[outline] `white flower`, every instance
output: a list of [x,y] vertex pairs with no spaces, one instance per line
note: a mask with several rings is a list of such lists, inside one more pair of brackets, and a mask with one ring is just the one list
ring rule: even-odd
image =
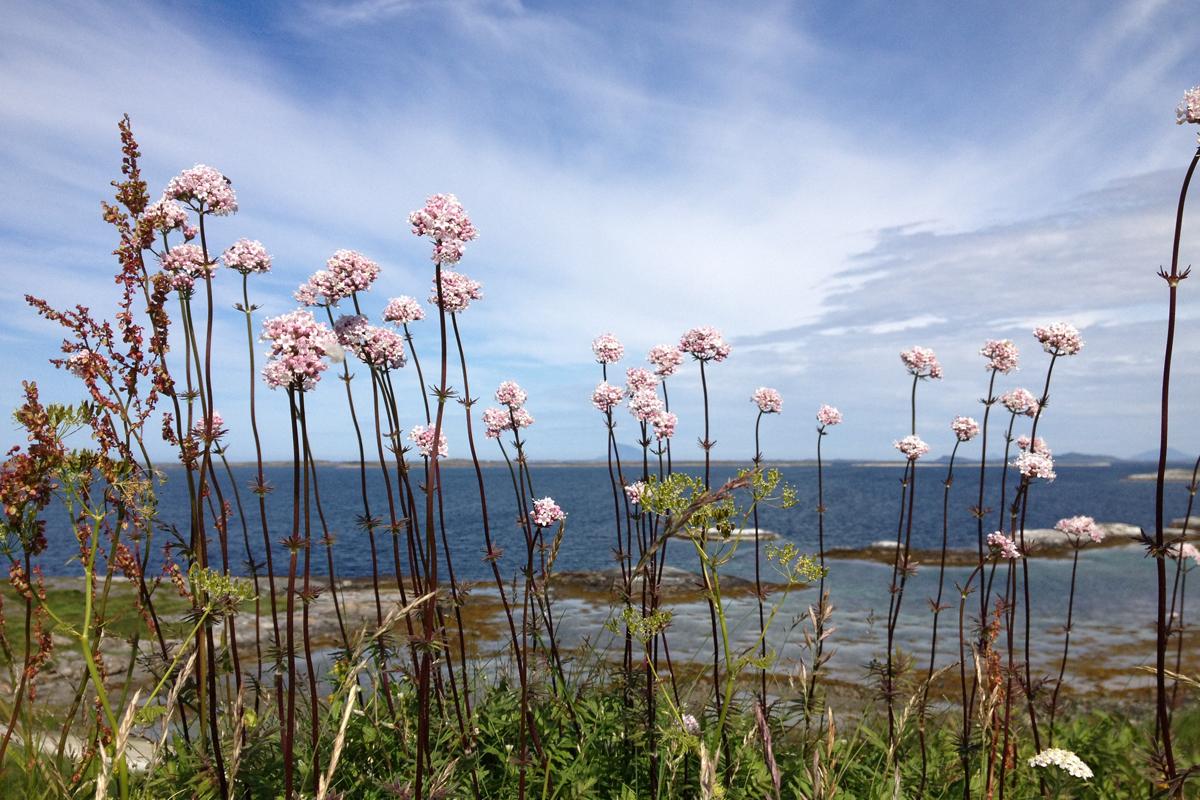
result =
[[1087,781],[1093,777],[1093,770],[1073,752],[1059,748],[1049,748],[1029,759],[1028,763],[1032,767],[1043,767],[1056,766],[1074,777]]

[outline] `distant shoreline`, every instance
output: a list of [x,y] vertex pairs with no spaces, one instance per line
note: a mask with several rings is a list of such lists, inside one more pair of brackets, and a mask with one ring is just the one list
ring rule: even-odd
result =
[[[1082,468],[1087,467],[1098,468],[1127,467],[1131,469],[1153,462],[1113,460],[1073,460],[1066,458],[1056,460],[1056,467]],[[904,460],[840,459],[823,459],[824,466],[867,468],[904,468]],[[530,466],[542,468],[590,468],[607,466],[605,460],[545,460],[529,459]],[[814,467],[818,465],[816,459],[774,460],[765,461],[767,467]],[[337,468],[358,468],[359,460],[319,460],[315,461],[315,466]],[[751,459],[741,460],[712,460],[711,466],[717,468],[744,468],[750,465]],[[1167,470],[1169,481],[1190,480],[1191,468],[1173,467]],[[439,460],[441,465],[449,468],[474,466],[470,459],[449,458]],[[704,460],[687,460],[673,459],[673,467],[704,468]],[[917,466],[927,468],[948,466],[948,460],[937,459],[928,461],[918,461]],[[293,467],[292,460],[267,460],[262,462],[264,467]],[[1156,473],[1133,473],[1126,477],[1127,480],[1155,480]],[[479,464],[484,467],[507,467],[503,460],[480,459]],[[980,462],[976,460],[957,458],[954,463],[959,467],[978,467]],[[238,468],[257,467],[257,461],[230,461],[229,466]],[[180,463],[172,462],[155,465],[160,468],[181,468]],[[1001,460],[989,461],[988,466],[1003,467]],[[367,465],[375,464],[378,459],[367,459]],[[631,463],[626,455],[623,459],[623,464]],[[652,458],[652,464],[656,466],[657,458]]]

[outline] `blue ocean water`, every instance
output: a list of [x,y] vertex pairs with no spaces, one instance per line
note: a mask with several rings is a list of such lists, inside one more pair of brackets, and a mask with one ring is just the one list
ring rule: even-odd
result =
[[[569,515],[556,570],[598,570],[614,565],[614,507],[607,465],[535,466],[531,470],[536,496],[553,496]],[[1027,527],[1050,527],[1061,517],[1085,513],[1103,522],[1127,522],[1150,528],[1153,524],[1154,483],[1126,480],[1130,472],[1149,471],[1153,466],[1124,464],[1104,467],[1060,467],[1055,482],[1035,485],[1030,496]],[[895,537],[902,466],[861,466],[838,462],[825,467],[826,547],[855,549]],[[321,504],[334,544],[335,567],[341,579],[371,574],[368,538],[356,522],[363,512],[358,464],[318,466],[316,472]],[[465,580],[491,579],[486,563],[475,472],[470,466],[443,467],[445,522],[458,578]],[[816,507],[817,473],[815,466],[783,467],[783,478],[796,487],[801,502],[793,509],[762,508],[759,524],[815,554],[817,546]],[[483,467],[493,539],[506,552],[501,562],[506,574],[517,570],[524,547],[509,470],[504,465]],[[265,560],[257,500],[249,489],[255,470],[249,466],[232,467],[249,529],[245,537],[236,506],[229,528],[231,571],[247,575],[246,544],[257,563]],[[917,470],[913,548],[940,548],[945,466],[933,465]],[[168,467],[166,482],[159,488],[159,528],[149,549],[151,575],[162,566],[162,545],[187,532],[188,494],[183,470]],[[974,548],[977,525],[970,513],[978,494],[978,465],[959,465],[950,494],[950,546]],[[292,468],[274,465],[265,469],[273,491],[267,496],[268,520],[278,573],[287,556],[279,542],[292,534]],[[78,549],[61,508],[47,509],[49,546],[41,561],[47,575],[79,574]],[[378,464],[367,466],[368,496],[373,516],[388,519],[387,494]],[[988,531],[1000,526],[999,466],[988,465]],[[1167,484],[1167,518],[1183,515],[1188,499],[1184,483]],[[383,571],[392,572],[390,533],[377,531]],[[418,519],[423,521],[423,502],[419,487],[424,475],[418,463],[411,475],[419,506]],[[695,557],[679,546],[667,554],[678,566],[690,566]],[[713,485],[736,474],[736,467],[724,463],[713,467]],[[326,568],[324,551],[314,550],[313,572],[324,575]],[[315,505],[311,509],[312,537],[319,541],[323,535]],[[219,473],[227,502],[235,503],[229,479],[222,469]],[[215,535],[211,537],[210,562],[221,563]],[[630,480],[638,476],[640,465],[623,465]]]

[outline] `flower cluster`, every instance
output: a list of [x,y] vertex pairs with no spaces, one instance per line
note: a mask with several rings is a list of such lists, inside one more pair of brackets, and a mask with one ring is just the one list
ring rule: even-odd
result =
[[1013,464],[1026,479],[1043,479],[1049,482],[1054,480],[1056,476],[1052,457],[1047,453],[1041,453],[1034,450],[1024,450],[1017,457]]
[[175,230],[183,231],[185,239],[192,240],[198,231],[189,224],[186,210],[177,202],[165,196],[158,201],[147,206],[142,214],[142,223],[155,232],[165,234]]
[[1054,766],[1066,772],[1072,776],[1084,780],[1090,780],[1093,776],[1093,772],[1090,767],[1077,756],[1074,752],[1059,748],[1049,748],[1028,759],[1029,766],[1033,768]]
[[1178,560],[1187,559],[1191,559],[1195,562],[1196,566],[1200,566],[1200,552],[1195,545],[1189,542],[1175,542],[1167,545],[1167,552],[1170,557]]
[[338,250],[327,260],[325,268],[314,273],[307,282],[299,287],[294,294],[297,301],[307,305],[333,305],[356,292],[368,290],[381,272],[377,264],[356,251],[348,250]]
[[652,417],[650,421],[655,430],[655,436],[658,441],[665,439],[671,439],[675,434],[678,418],[676,414],[672,412],[668,412],[664,410],[659,412]]
[[85,380],[92,376],[103,377],[111,374],[111,368],[106,358],[101,354],[86,350],[77,350],[65,359],[65,368],[75,377]]
[[546,497],[534,501],[531,517],[534,524],[541,528],[550,527],[564,520],[566,514],[551,497]]
[[627,390],[631,395],[641,391],[655,391],[659,382],[657,377],[648,369],[637,367],[632,367],[626,370]]
[[1073,326],[1064,322],[1056,322],[1048,326],[1035,328],[1033,334],[1042,345],[1045,351],[1053,355],[1074,355],[1081,351],[1084,344],[1079,331]]
[[837,408],[824,403],[819,409],[816,415],[816,419],[821,427],[832,426],[840,424],[843,420],[843,415]]
[[999,552],[1005,559],[1016,559],[1022,557],[1016,542],[999,531],[987,535],[987,542],[990,548]]
[[780,413],[782,410],[783,400],[781,395],[776,389],[765,387],[760,387],[753,394],[751,399],[757,406],[761,413],[767,414],[774,413]]
[[415,235],[429,237],[434,243],[432,258],[434,262],[442,265],[455,264],[461,259],[466,243],[477,238],[478,234],[458,199],[452,194],[438,194],[429,197],[423,208],[410,213],[409,222]]
[[262,340],[272,343],[268,353],[270,360],[263,370],[263,375],[269,386],[305,390],[312,390],[320,378],[320,374],[328,367],[323,358],[339,352],[337,340],[328,327],[316,321],[311,312],[301,309],[283,315],[265,320],[263,324]]
[[685,732],[693,736],[698,736],[700,732],[700,726],[698,720],[694,715],[686,713],[682,715],[681,720],[682,726]]
[[624,347],[612,333],[603,333],[594,339],[592,343],[592,349],[597,361],[602,364],[613,363],[621,360],[624,354]]
[[731,348],[724,340],[721,334],[716,328],[709,326],[701,326],[687,331],[680,339],[679,350],[690,354],[699,361],[712,361],[721,362],[729,356]]
[[929,452],[929,446],[916,435],[909,435],[900,440],[894,441],[893,445],[898,450],[910,461],[914,461],[918,459]]
[[646,485],[642,480],[637,482],[624,486],[624,491],[629,502],[635,505],[640,504],[644,495],[646,489]]
[[214,272],[214,265],[206,261],[202,250],[199,246],[191,244],[181,244],[162,254],[160,260],[164,273],[169,277],[172,288],[188,294],[193,288],[196,280],[211,276]]
[[164,193],[165,198],[177,200],[190,204],[198,211],[221,216],[230,215],[238,211],[236,195],[229,180],[215,168],[199,164],[191,168],[184,170],[169,181]]
[[1031,392],[1023,388],[1016,388],[1004,394],[999,398],[1002,404],[1013,414],[1032,417],[1036,415],[1040,404]]
[[[441,274],[441,285],[443,302],[440,306],[446,311],[452,313],[458,313],[466,310],[472,301],[482,299],[483,295],[480,283],[461,273],[445,270]],[[430,293],[429,302],[434,305],[438,305],[438,291],[437,278],[435,277]]]
[[1082,541],[1085,537],[1096,543],[1102,542],[1105,536],[1105,530],[1099,526],[1093,518],[1089,516],[1078,515],[1072,517],[1060,519],[1054,528],[1077,541]]
[[1183,97],[1176,110],[1177,120],[1177,124],[1194,123],[1200,123],[1200,86],[1189,89],[1185,92]]
[[[433,457],[435,426],[418,425],[413,427],[409,434],[409,438],[417,447],[419,453],[424,457]],[[441,431],[437,441],[437,456],[444,458],[448,456],[448,446],[445,433]]]
[[389,300],[385,307],[382,315],[384,320],[399,325],[403,325],[424,319],[425,313],[417,299],[403,295]]
[[406,356],[403,337],[392,331],[378,326],[370,325],[366,317],[359,315],[342,315],[335,323],[334,328],[339,344],[369,366],[385,369],[395,369],[405,366]]
[[630,413],[641,422],[651,422],[656,415],[664,411],[664,405],[653,389],[633,392],[630,397],[629,404]]
[[502,408],[490,407],[483,412],[482,417],[486,429],[485,434],[487,438],[498,439],[503,431],[514,430],[514,421],[516,429],[529,427],[534,423],[534,419],[525,408]]
[[247,275],[251,273],[265,273],[270,271],[272,263],[272,258],[260,241],[242,238],[236,241],[223,253],[222,260],[225,266]]
[[223,437],[227,432],[224,426],[223,418],[215,409],[209,416],[198,419],[193,423],[192,432],[196,437],[203,441],[210,442],[216,441]]
[[1019,360],[1019,350],[1013,341],[1008,339],[1001,340],[988,340],[980,350],[980,355],[989,360],[986,368],[995,372],[1007,374],[1017,369]]
[[964,416],[958,416],[951,422],[951,428],[959,442],[967,442],[974,438],[978,434],[980,429],[977,421],[970,417]]
[[683,360],[683,353],[675,345],[663,344],[652,347],[648,353],[647,360],[655,369],[655,374],[662,378],[669,377],[677,371]]
[[592,404],[598,410],[604,412],[611,412],[615,407],[621,403],[625,395],[624,389],[605,382],[600,382],[596,387],[592,396]]
[[495,393],[495,400],[502,405],[514,410],[523,407],[527,399],[527,394],[515,381],[505,381],[500,384]]
[[1053,454],[1044,438],[1040,437],[1032,439],[1027,435],[1020,435],[1015,442],[1019,450],[1028,450],[1032,449],[1034,453],[1046,456]]
[[899,354],[901,360],[910,374],[919,378],[941,379],[943,374],[941,365],[932,349],[919,346],[915,346]]

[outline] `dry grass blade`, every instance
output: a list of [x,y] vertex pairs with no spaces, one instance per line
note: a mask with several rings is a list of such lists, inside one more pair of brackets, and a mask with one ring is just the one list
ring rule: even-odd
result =
[[[324,800],[331,784],[345,743],[345,739],[349,721],[353,712],[359,689],[356,681],[351,687],[348,694],[336,737],[333,746],[329,764],[326,773],[320,778],[316,800]],[[353,671],[356,673],[363,668],[361,664]]]
[[107,790],[113,767],[123,758],[137,709],[141,691],[135,691],[127,705],[114,739],[113,755],[111,761],[107,757],[105,748],[99,748],[101,764],[101,771],[97,778],[95,796],[96,800],[102,800],[107,797]]

